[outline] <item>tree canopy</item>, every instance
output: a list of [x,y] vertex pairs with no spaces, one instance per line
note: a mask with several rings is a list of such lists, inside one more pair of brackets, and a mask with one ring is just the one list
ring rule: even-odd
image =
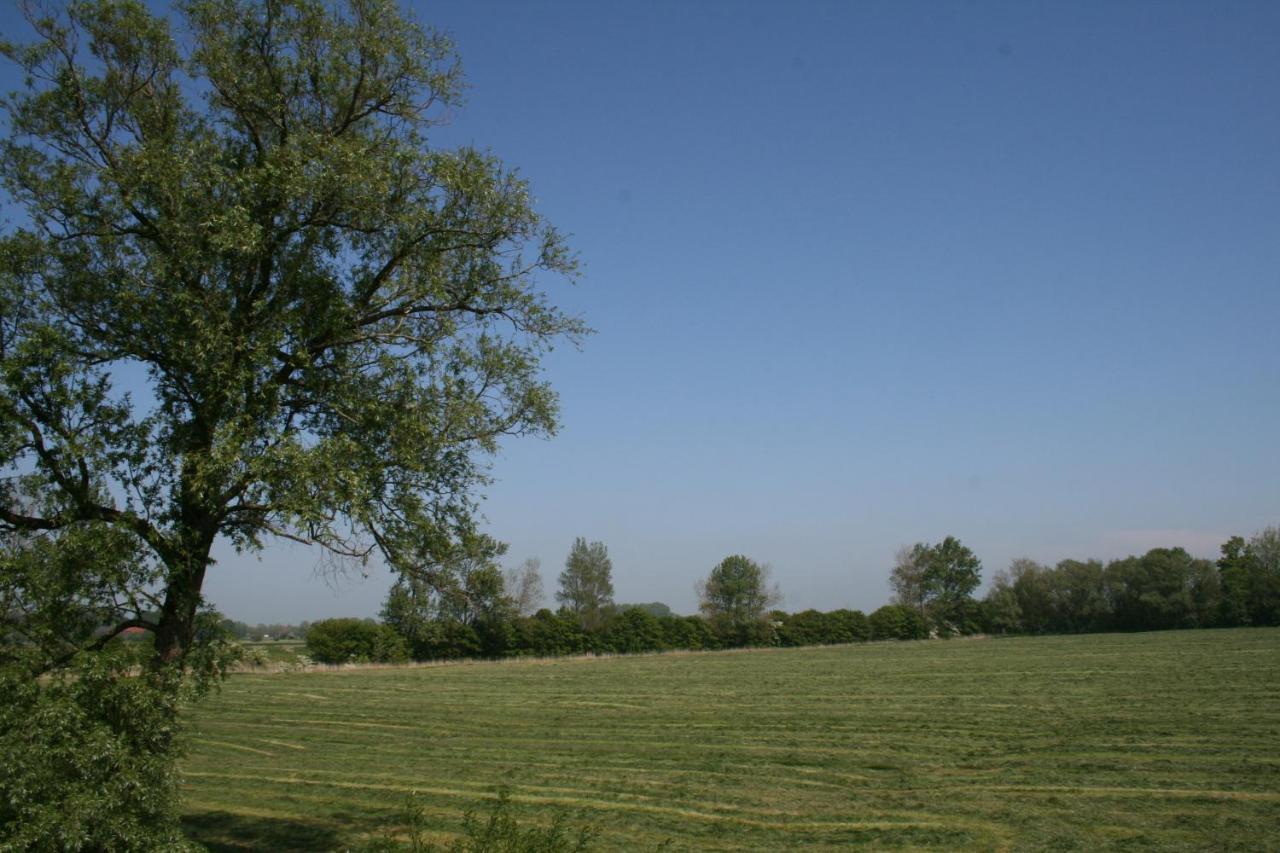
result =
[[444,150],[430,145],[430,130],[458,104],[463,78],[449,39],[406,20],[392,0],[180,0],[170,21],[137,0],[76,0],[61,15],[32,15],[33,43],[2,45],[26,75],[27,88],[6,98],[9,134],[0,147],[0,181],[20,218],[0,239],[0,501],[5,549],[75,549],[92,537],[129,556],[127,575],[85,566],[79,596],[103,604],[94,614],[118,631],[137,625],[155,632],[157,660],[181,660],[191,646],[212,544],[220,537],[249,550],[276,536],[307,543],[362,565],[378,554],[399,571],[446,565],[460,542],[472,536],[476,490],[486,482],[486,458],[503,436],[555,431],[557,398],[539,373],[540,356],[558,340],[576,340],[586,328],[550,303],[541,276],[573,277],[576,263],[558,233],[534,210],[527,184],[490,154],[471,148]]

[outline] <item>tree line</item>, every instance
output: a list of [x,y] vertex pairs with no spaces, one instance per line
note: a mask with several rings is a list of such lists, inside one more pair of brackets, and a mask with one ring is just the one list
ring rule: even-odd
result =
[[724,558],[699,585],[700,614],[691,616],[676,615],[661,602],[633,605],[615,603],[611,561],[605,543],[578,538],[570,549],[555,597],[559,609],[541,607],[543,595],[538,561],[532,560],[504,574],[492,560],[496,549],[488,542],[457,565],[399,578],[392,587],[382,611],[382,623],[356,619],[325,620],[311,625],[306,638],[311,656],[321,662],[435,660],[722,649],[749,646],[827,644],[906,636],[895,606],[893,619],[846,609],[823,614],[812,610],[790,615],[773,607],[782,599],[767,567],[741,554]]
[[1161,548],[1110,562],[1068,559],[1050,567],[1022,557],[997,574],[983,598],[973,596],[981,581],[982,561],[955,537],[902,547],[889,576],[894,600],[868,615],[859,610],[785,612],[777,608],[782,596],[767,567],[744,555],[727,556],[699,583],[699,615],[679,616],[658,601],[640,606],[614,603],[611,563],[605,544],[576,539],[558,579],[557,611],[542,606],[542,582],[537,559],[503,573],[492,559],[498,551],[490,544],[463,564],[402,577],[391,587],[380,621],[352,619],[327,620],[311,625],[306,638],[310,654],[320,662],[437,660],[819,645],[979,634],[1075,633],[1280,624],[1280,528],[1268,528],[1247,541],[1237,535],[1224,544],[1218,562],[1196,558],[1181,548]]
[[981,577],[981,562],[953,536],[933,545],[922,543],[900,549],[890,577],[895,603],[914,613],[928,635],[985,633],[1004,634],[1079,633],[1105,631],[1136,631],[1280,624],[1280,528],[1270,526],[1248,540],[1235,535],[1222,545],[1218,561],[1194,557],[1181,547],[1154,548],[1141,555],[1108,561],[1067,559],[1048,567],[1025,557],[1013,560],[1008,570],[997,573],[983,599],[972,597]]
[[1014,560],[1008,571],[997,574],[980,607],[985,630],[995,633],[1078,633],[1102,631],[1134,631],[1280,624],[1280,528],[1270,527],[1248,540],[1235,535],[1222,545],[1218,561],[1195,558],[1182,548],[1154,548],[1143,555],[1109,561],[1068,559],[1050,567],[1026,559]]

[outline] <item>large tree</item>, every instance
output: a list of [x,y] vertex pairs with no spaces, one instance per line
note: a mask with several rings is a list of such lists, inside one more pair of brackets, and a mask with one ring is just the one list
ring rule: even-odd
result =
[[487,152],[432,147],[428,133],[458,102],[462,77],[449,40],[402,17],[393,0],[179,0],[170,21],[138,0],[73,0],[60,15],[28,15],[35,39],[2,49],[25,72],[27,88],[6,99],[9,132],[0,149],[0,176],[16,223],[0,240],[0,465],[0,520],[8,549],[74,547],[95,536],[129,556],[127,572],[77,563],[83,593],[96,594],[111,634],[138,625],[155,633],[155,665],[184,660],[197,640],[197,615],[215,541],[255,550],[273,536],[304,542],[360,564],[380,554],[396,570],[448,565],[459,541],[472,535],[475,494],[501,436],[554,431],[557,399],[539,375],[540,355],[555,342],[586,331],[544,296],[541,275],[572,276],[575,264],[557,232],[534,210],[526,184]]
[[566,608],[577,615],[587,629],[595,629],[601,625],[608,609],[613,603],[612,564],[604,543],[597,541],[589,543],[583,537],[577,537],[566,559],[565,568],[559,576],[559,588],[555,598]]

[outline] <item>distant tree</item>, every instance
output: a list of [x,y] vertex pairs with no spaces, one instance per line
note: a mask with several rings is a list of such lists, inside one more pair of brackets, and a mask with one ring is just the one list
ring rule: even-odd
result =
[[1111,606],[1105,591],[1105,566],[1098,560],[1083,561],[1068,559],[1059,562],[1050,575],[1050,594],[1052,605],[1051,629],[1058,632],[1075,633],[1103,630],[1112,619]]
[[[450,552],[444,563],[417,567],[400,575],[392,586],[382,612],[383,620],[407,641],[415,658],[432,659],[449,656],[440,652],[448,637],[475,636],[480,652],[491,657],[501,655],[509,638],[510,621],[516,616],[513,601],[505,594],[503,574],[494,562],[506,547],[485,536],[472,536]],[[471,633],[459,632],[440,622],[465,626]]]
[[250,625],[240,621],[225,618],[220,621],[220,627],[230,636],[240,640],[251,639]]
[[1219,574],[1214,563],[1207,560],[1195,559],[1189,570],[1189,580],[1192,609],[1192,626],[1199,628],[1207,628],[1221,625],[1221,583]]
[[560,588],[556,595],[556,600],[579,618],[588,631],[594,630],[602,624],[607,610],[613,602],[612,565],[605,545],[597,540],[588,544],[585,538],[580,537],[575,540],[566,561],[565,568],[559,576]]
[[1253,572],[1253,556],[1249,553],[1246,541],[1241,536],[1232,536],[1221,548],[1221,556],[1217,562],[1220,585],[1220,622],[1226,626],[1239,626],[1251,624],[1251,576]]
[[644,609],[633,607],[620,608],[620,609],[609,617],[603,632],[603,646],[609,651],[617,653],[637,653],[657,651],[666,648],[661,624],[658,618]]
[[534,557],[525,560],[519,567],[504,572],[504,585],[506,593],[519,616],[533,616],[542,606],[544,595],[543,580],[541,574],[541,563],[538,558]]
[[830,631],[826,614],[813,609],[783,615],[778,632],[780,645],[794,647],[818,645],[828,643]]
[[784,613],[778,621],[782,623],[778,630],[779,644],[786,646],[831,645],[866,641],[870,636],[870,627],[866,616],[862,612],[843,609],[826,612],[811,609],[788,615]]
[[720,640],[707,620],[698,616],[679,616],[671,615],[658,618],[665,646],[672,649],[685,649],[692,650],[715,649],[720,647]]
[[1023,629],[1020,606],[1009,573],[1004,571],[996,572],[989,589],[983,600],[981,609],[983,629],[991,634],[1021,633]]
[[868,617],[860,610],[839,609],[828,613],[829,620],[832,627],[832,637],[834,642],[841,643],[866,642],[870,637],[870,627]]
[[647,603],[633,603],[619,604],[618,607],[622,611],[629,608],[642,610],[656,617],[660,618],[674,615],[670,607],[664,603],[660,602],[649,602]]
[[915,610],[943,632],[968,632],[977,629],[977,607],[971,595],[981,580],[981,563],[972,552],[953,537],[949,536],[937,544],[918,543],[899,549],[890,577],[890,584],[894,590],[893,603]]
[[732,555],[722,560],[698,586],[701,613],[719,630],[738,644],[758,644],[765,638],[761,628],[765,614],[782,600],[780,588],[772,581],[769,567],[742,555]]
[[1055,609],[1052,569],[1028,558],[1017,558],[1012,561],[1008,570],[1008,583],[1017,607],[1019,621],[1023,632],[1037,634],[1054,631]]
[[1104,585],[1112,606],[1112,627],[1118,630],[1163,630],[1196,626],[1197,606],[1192,596],[1196,578],[1201,577],[1210,566],[1204,566],[1208,561],[1197,560],[1181,548],[1155,548],[1140,557],[1135,556],[1110,562],[1104,571]]
[[591,639],[584,630],[580,620],[568,611],[558,614],[544,608],[531,617],[518,619],[514,624],[513,652],[518,655],[549,656],[580,654],[591,650]]
[[455,621],[435,620],[425,624],[422,631],[415,639],[412,650],[413,657],[417,660],[450,660],[492,656],[486,649],[486,644],[475,626]]
[[928,611],[935,624],[952,631],[968,632],[977,627],[972,624],[974,615],[972,593],[979,585],[981,578],[981,561],[955,537],[949,536],[931,549],[924,577],[928,598]]
[[1252,622],[1259,625],[1280,625],[1280,527],[1269,527],[1252,537],[1248,545],[1251,597],[1250,617]]
[[903,545],[895,556],[895,563],[890,576],[890,585],[893,590],[893,603],[913,609],[924,615],[926,602],[929,596],[925,577],[932,551],[931,547],[925,543],[917,543],[909,546]]

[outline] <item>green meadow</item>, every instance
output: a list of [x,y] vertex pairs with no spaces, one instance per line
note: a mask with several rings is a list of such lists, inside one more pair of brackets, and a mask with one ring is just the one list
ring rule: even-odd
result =
[[504,789],[521,822],[548,823],[561,812],[571,826],[592,826],[599,849],[737,850],[868,846],[916,849],[1280,849],[1280,629],[1233,629],[1118,635],[875,643],[854,646],[237,675],[187,717],[188,754],[183,762],[185,823],[192,836],[216,850],[342,850],[398,823],[410,796],[421,806],[436,841],[449,842],[469,809],[481,814]]

